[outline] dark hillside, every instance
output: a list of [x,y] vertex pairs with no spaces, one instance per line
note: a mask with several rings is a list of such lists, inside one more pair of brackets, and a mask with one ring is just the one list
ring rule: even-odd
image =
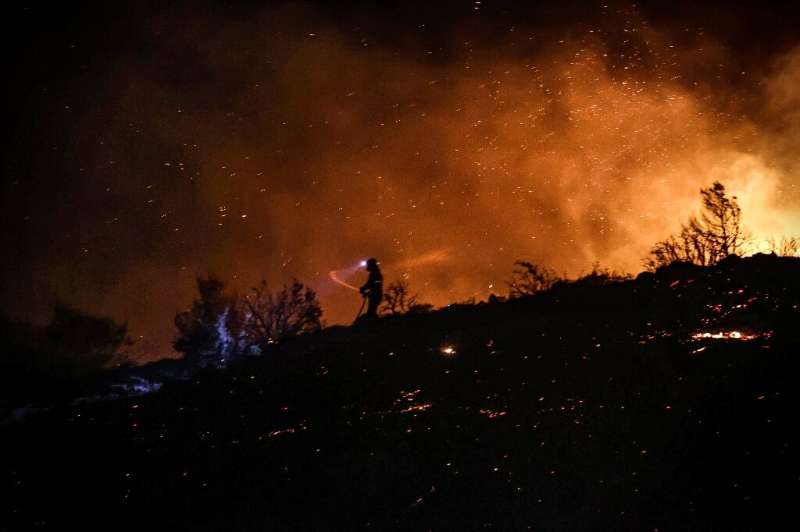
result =
[[2,530],[162,529],[167,530],[479,530],[760,530],[791,516],[800,481],[796,423],[800,298],[800,260],[760,255],[745,259],[729,258],[711,269],[677,264],[623,283],[594,275],[528,298],[501,303],[455,306],[428,314],[401,316],[351,328],[335,327],[288,342],[267,355],[245,360],[223,371],[207,370],[186,382],[168,383],[150,396],[59,407],[1,429],[4,443]]

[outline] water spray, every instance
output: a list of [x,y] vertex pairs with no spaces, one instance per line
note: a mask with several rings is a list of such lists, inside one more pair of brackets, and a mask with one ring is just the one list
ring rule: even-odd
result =
[[360,260],[359,262],[352,266],[342,269],[329,271],[328,275],[330,279],[339,285],[354,291],[359,291],[359,288],[347,282],[338,276],[341,271],[347,276],[352,275],[357,270],[365,267],[368,261],[364,260]]
[[356,291],[360,290],[356,287],[339,278],[337,274],[338,270],[331,270],[329,273],[329,278],[338,284],[344,287]]

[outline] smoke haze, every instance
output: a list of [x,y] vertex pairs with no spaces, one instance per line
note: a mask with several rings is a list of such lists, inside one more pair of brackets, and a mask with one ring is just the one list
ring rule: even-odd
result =
[[590,270],[592,263],[636,273],[652,244],[678,228],[699,206],[699,189],[719,180],[738,198],[756,249],[767,237],[800,234],[800,48],[791,41],[755,59],[739,57],[728,43],[699,29],[669,22],[652,23],[638,8],[592,6],[575,24],[548,24],[547,19],[481,19],[479,3],[469,3],[465,14],[440,32],[417,20],[399,34],[387,13],[360,13],[339,19],[326,9],[303,5],[243,10],[237,14],[170,9],[143,18],[135,28],[137,47],[104,55],[52,97],[40,143],[32,152],[49,154],[11,168],[17,180],[3,187],[7,216],[18,218],[20,265],[5,267],[4,300],[6,310],[40,321],[57,297],[87,310],[129,320],[145,358],[168,354],[174,313],[191,303],[195,276],[213,272],[242,292],[265,277],[274,286],[296,277],[318,290],[329,323],[350,321],[361,303],[353,293],[330,281],[329,270],[346,270],[371,255],[380,259],[387,281],[405,276],[423,300],[437,305],[504,292],[515,260],[524,258],[570,275]]

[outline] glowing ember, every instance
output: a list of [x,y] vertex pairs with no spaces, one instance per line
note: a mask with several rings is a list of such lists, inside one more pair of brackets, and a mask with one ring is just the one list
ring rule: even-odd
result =
[[483,415],[491,419],[504,416],[508,413],[505,411],[498,411],[487,409],[480,409],[479,412]]
[[450,345],[445,345],[440,348],[440,352],[442,355],[449,356],[453,356],[456,354],[456,350],[454,346]]
[[425,411],[432,407],[432,403],[422,403],[420,404],[416,404],[400,410],[401,413],[405,413],[420,412]]
[[749,341],[761,338],[767,338],[771,336],[771,332],[761,333],[747,333],[735,330],[733,331],[701,332],[698,332],[692,335],[692,339],[696,341],[703,340],[724,340]]
[[[399,409],[394,412],[405,413],[413,413],[426,411],[432,407],[432,403],[419,403],[415,402],[421,390],[417,389],[412,391],[405,391],[401,390],[399,398],[395,399],[394,406]],[[405,403],[411,403],[409,404],[403,404]]]
[[408,401],[413,401],[416,396],[422,391],[418,389],[410,391],[400,390],[400,397],[395,402],[397,403],[403,400]]
[[267,437],[272,438],[286,434],[292,434],[296,432],[297,431],[293,428],[286,428],[286,429],[270,431],[267,435]]

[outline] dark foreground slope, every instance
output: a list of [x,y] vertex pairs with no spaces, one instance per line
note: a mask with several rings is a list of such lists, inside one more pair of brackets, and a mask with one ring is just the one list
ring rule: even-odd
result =
[[[408,316],[353,328],[333,328],[288,344],[268,356],[245,361],[223,372],[200,373],[191,382],[166,384],[160,392],[145,397],[58,408],[4,428],[2,529],[85,530],[146,529],[173,530],[390,530],[764,530],[792,515],[800,481],[797,437],[792,434],[797,419],[800,265],[797,260],[760,256],[744,260],[728,260],[712,270],[678,266],[630,282],[606,284],[596,277],[524,300],[488,305],[454,307],[428,315]],[[692,338],[704,332],[721,338]]]

